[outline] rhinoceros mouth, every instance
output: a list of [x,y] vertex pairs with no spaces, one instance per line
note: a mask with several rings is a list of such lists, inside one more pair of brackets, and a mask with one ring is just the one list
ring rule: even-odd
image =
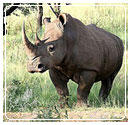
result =
[[43,73],[47,70],[43,70],[38,73]]
[[38,71],[39,73],[43,73],[48,70],[47,68],[45,69],[40,70],[42,71]]
[[34,73],[36,72],[34,71],[27,71],[33,74]]
[[44,73],[47,69],[48,71],[48,67],[43,65],[44,64],[39,64],[38,67],[38,72],[40,73]]
[[49,69],[44,69],[40,71],[28,71],[28,72],[33,74],[34,73],[43,73]]
[[31,67],[31,68],[28,69],[28,72],[33,74],[34,73],[43,73],[49,69],[48,67],[44,66],[38,69],[35,69]]

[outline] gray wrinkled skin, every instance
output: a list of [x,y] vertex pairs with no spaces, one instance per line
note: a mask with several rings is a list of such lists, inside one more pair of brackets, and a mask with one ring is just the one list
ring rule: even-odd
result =
[[75,18],[68,14],[63,13],[55,20],[51,22],[49,19],[45,18],[44,20],[45,28],[45,32],[43,40],[40,40],[36,34],[36,44],[32,46],[31,42],[27,41],[28,37],[24,33],[24,27],[23,25],[24,42],[26,53],[29,58],[28,64],[27,68],[30,73],[38,72],[42,73],[49,69],[50,77],[57,91],[60,96],[60,101],[64,101],[64,104],[62,106],[67,103],[69,94],[67,86],[67,83],[70,79],[78,83],[77,96],[78,101],[76,105],[80,106],[87,103],[87,99],[91,88],[94,82],[101,81],[101,87],[99,95],[101,99],[105,101],[109,94],[112,86],[113,81],[121,67],[123,58],[124,49],[122,41],[116,36],[92,24],[86,26],[79,20]]

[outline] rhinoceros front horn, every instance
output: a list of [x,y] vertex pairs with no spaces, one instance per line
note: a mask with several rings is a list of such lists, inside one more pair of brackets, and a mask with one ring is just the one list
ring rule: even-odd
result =
[[25,48],[26,53],[29,58],[35,57],[34,56],[36,50],[35,45],[34,45],[28,40],[25,30],[25,22],[23,22],[23,29],[22,27],[23,33],[23,40]]

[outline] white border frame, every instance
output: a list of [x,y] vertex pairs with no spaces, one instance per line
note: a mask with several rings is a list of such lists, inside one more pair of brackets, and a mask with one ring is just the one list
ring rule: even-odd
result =
[[[124,117],[121,119],[11,119],[6,116],[6,64],[4,68],[5,68],[5,75],[4,73],[5,77],[5,115],[6,119],[13,121],[14,120],[18,120],[22,121],[25,120],[23,121],[29,120],[36,121],[38,120],[43,121],[41,120],[46,121],[50,120],[55,121],[64,121],[62,120],[71,121],[85,121],[83,120],[88,121],[93,121],[97,120],[96,121],[100,120],[103,121],[101,120],[107,121],[105,120],[111,121],[115,120],[115,121],[119,120],[118,121],[125,119],[127,114],[126,113],[127,113],[126,109],[127,111],[126,107],[127,103],[126,105],[126,96],[127,98],[126,89],[126,54],[125,57],[125,112]],[[68,5],[69,6],[65,5],[60,5],[62,6],[66,6],[68,7],[73,6],[77,7],[75,6],[115,6],[123,7],[125,11],[125,42],[124,55],[126,51],[126,15],[127,17],[126,13],[126,9],[124,5],[110,5],[110,3],[107,3],[106,4],[107,5],[104,5],[105,4],[104,1],[103,1],[103,5]],[[5,31],[5,65],[6,63],[6,30]],[[40,6],[38,5],[13,5],[14,6]],[[4,21],[5,25],[5,30],[6,28],[6,16],[5,17]],[[50,6],[48,5],[42,5],[45,6]],[[11,5],[10,5],[7,7],[12,6],[12,5]],[[6,12],[5,10],[5,16],[6,14]],[[113,4],[115,3],[111,3],[112,4]],[[93,4],[93,2],[91,3]]]

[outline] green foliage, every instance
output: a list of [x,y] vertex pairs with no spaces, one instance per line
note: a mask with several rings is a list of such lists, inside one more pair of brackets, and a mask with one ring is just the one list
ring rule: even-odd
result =
[[[37,118],[53,118],[53,112],[57,113],[55,114],[56,118],[60,116],[58,108],[59,103],[58,101],[59,97],[49,77],[48,71],[43,74],[30,74],[27,72],[26,65],[27,58],[23,47],[21,30],[23,19],[26,23],[26,31],[28,36],[31,41],[34,41],[34,34],[36,30],[36,22],[37,12],[30,10],[28,17],[20,14],[22,13],[18,9],[15,13],[19,14],[19,17],[14,15],[7,17],[7,29],[8,33],[6,36],[6,60],[3,61],[7,63],[3,65],[6,66],[6,80],[4,77],[4,85],[6,81],[6,110],[9,112],[23,112],[36,111],[40,112]],[[124,42],[125,38],[125,24],[124,22],[125,18],[125,14],[123,6],[94,6],[74,7],[67,6],[69,7],[62,6],[61,11],[70,13],[73,16],[80,19],[84,24],[94,23],[98,26],[107,30],[119,36]],[[123,65],[121,70],[116,78],[114,82],[113,88],[106,104],[102,104],[99,100],[98,97],[100,86],[100,82],[95,84],[91,90],[89,98],[89,104],[93,107],[99,107],[103,106],[108,107],[123,107],[125,104],[125,66],[127,67],[128,63],[123,61]],[[69,99],[69,105],[73,108],[77,100],[76,95],[77,88],[77,84],[71,81],[68,84],[70,94]],[[55,19],[55,17],[49,8],[44,6],[44,16],[50,16]],[[41,38],[44,31],[44,25],[43,27],[43,31],[39,34]],[[65,112],[65,117],[69,117],[66,111]],[[128,90],[128,85],[126,85],[126,94]],[[48,110],[41,110],[41,108],[47,108]],[[124,56],[128,56],[126,52]],[[126,72],[126,76],[128,76],[128,72]],[[4,52],[5,55],[5,48],[3,48]],[[126,7],[127,9],[127,5],[123,5]],[[126,99],[128,103],[128,98],[126,98]]]
[[[23,14],[23,15],[28,16],[30,14],[31,14],[30,11],[33,11],[33,12],[37,10],[37,6],[34,6],[34,5],[37,5],[36,3],[26,3],[26,4],[25,3],[20,5],[26,5],[23,7],[22,6],[19,6],[18,9],[21,11],[21,14]],[[27,5],[27,6],[26,6]]]
[[[18,5],[17,11],[18,10],[20,10],[21,14],[25,15],[26,16],[30,14],[30,11],[35,11],[37,8],[37,6],[33,6],[38,4],[34,3],[21,3],[20,5],[26,5],[24,6],[20,6]],[[11,3],[3,3],[3,10],[7,9],[5,10],[7,10],[12,6],[14,5]],[[19,14],[16,14],[14,11],[13,13],[14,15],[19,16]]]

